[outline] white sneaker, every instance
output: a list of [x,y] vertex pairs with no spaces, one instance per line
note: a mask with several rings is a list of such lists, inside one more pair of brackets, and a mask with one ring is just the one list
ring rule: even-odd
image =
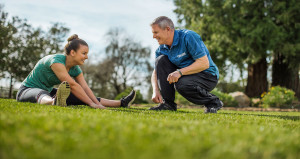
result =
[[60,106],[66,107],[67,105],[66,101],[70,94],[70,86],[68,82],[67,81],[63,81],[59,86],[57,90],[56,96],[55,99],[55,105]]

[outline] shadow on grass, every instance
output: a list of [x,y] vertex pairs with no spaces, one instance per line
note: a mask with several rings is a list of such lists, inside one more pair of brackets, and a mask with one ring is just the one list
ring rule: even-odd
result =
[[[300,120],[300,116],[291,116],[283,115],[259,114],[251,114],[235,113],[221,112],[217,114],[237,115],[244,116],[242,115],[253,116],[270,117],[274,118],[278,118],[288,120],[298,121]],[[125,112],[138,113],[149,113],[153,114],[153,113],[157,114],[161,114],[167,112],[173,112],[171,111],[156,111],[150,110],[143,108],[131,108],[127,109],[121,108],[122,109],[116,108],[112,108],[109,110]],[[180,110],[172,113],[185,114],[201,114],[204,112],[196,111],[188,111]],[[209,115],[211,114],[206,114]]]
[[243,116],[241,115],[254,116],[258,116],[267,117],[278,118],[288,120],[298,121],[300,120],[300,116],[295,116],[279,115],[263,114],[247,114],[237,113],[233,113],[221,112],[220,114],[236,115],[240,115]]
[[147,109],[143,108],[108,108],[108,110],[122,112],[137,113],[147,113],[149,114],[156,113],[158,112],[151,111]]
[[[70,105],[65,108],[78,109],[90,109],[88,108],[93,109],[95,109],[88,106],[82,105]],[[59,105],[58,107],[60,107]]]
[[[108,108],[107,110],[115,111],[120,112],[138,113],[155,114],[162,114],[168,112],[182,114],[201,114],[204,112],[198,111],[193,111],[179,110],[175,112],[171,111],[157,111],[149,110],[149,108],[138,108],[134,107],[136,108]],[[239,113],[221,112],[217,114],[235,115],[245,116],[243,115],[252,116],[256,116],[267,117],[278,118],[287,120],[298,121],[300,120],[300,116],[294,116],[280,115],[262,114],[247,114]],[[88,106],[80,105],[78,106],[68,106],[68,108],[75,109],[84,109],[88,108],[93,109],[95,109]]]
[[169,111],[165,110],[161,111],[149,110],[149,108],[108,108],[108,110],[123,112],[137,113],[141,113],[156,114],[161,114],[169,112],[167,113],[172,113],[183,114],[181,113],[188,114],[198,114],[200,113],[201,115],[201,112],[191,111],[180,110],[174,111]]

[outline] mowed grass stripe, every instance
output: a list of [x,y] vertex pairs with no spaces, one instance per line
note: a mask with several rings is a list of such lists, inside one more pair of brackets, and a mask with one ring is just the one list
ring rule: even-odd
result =
[[0,99],[0,158],[88,158],[173,158],[286,158],[297,158],[300,154],[300,112],[252,112],[230,111],[221,111],[217,114],[204,114],[202,109],[181,109],[176,112],[171,112],[167,111],[159,112],[150,111],[143,108],[135,107],[131,109],[109,109],[105,110],[93,109],[86,106],[78,106],[66,107],[50,106],[27,103],[19,103],[14,100],[4,99]]

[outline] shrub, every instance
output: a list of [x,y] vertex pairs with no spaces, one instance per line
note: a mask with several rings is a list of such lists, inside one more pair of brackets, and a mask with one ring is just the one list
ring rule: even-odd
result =
[[237,107],[238,105],[237,101],[231,96],[229,94],[225,93],[222,92],[217,89],[214,89],[211,93],[219,97],[219,98],[223,103],[225,108],[226,107]]
[[262,99],[263,107],[267,108],[270,107],[286,107],[292,104],[292,101],[296,98],[294,97],[295,93],[295,92],[289,89],[283,87],[277,86],[273,87],[272,86],[268,93],[265,92],[261,95]]
[[[134,104],[138,104],[149,103],[145,100],[144,100],[142,95],[139,90],[136,90],[136,97],[134,102],[132,103]],[[123,97],[125,97],[131,92],[132,88],[127,88],[127,89],[122,92],[123,93],[118,94],[115,98],[115,100],[119,100]]]
[[231,82],[229,83],[225,81],[220,81],[217,86],[216,88],[220,91],[226,93],[235,92],[240,91],[238,92],[242,92],[246,89],[245,88],[244,86],[241,86],[241,82],[243,81]]

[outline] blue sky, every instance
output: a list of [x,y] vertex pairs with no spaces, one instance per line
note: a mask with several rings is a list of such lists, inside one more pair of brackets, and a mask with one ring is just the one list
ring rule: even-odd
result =
[[0,3],[4,5],[4,10],[9,13],[10,16],[19,16],[20,18],[27,19],[29,24],[31,24],[35,27],[40,27],[44,30],[48,30],[52,22],[63,22],[70,30],[70,35],[75,33],[79,35],[79,37],[87,41],[90,47],[90,55],[92,55],[103,51],[107,43],[104,36],[111,27],[123,27],[127,32],[135,41],[140,42],[144,46],[149,46],[152,50],[152,58],[154,61],[154,52],[158,45],[157,41],[152,38],[151,28],[149,25],[155,18],[162,15],[170,17],[176,25],[177,18],[174,12],[175,6],[172,0],[88,0],[84,1],[74,0],[5,0]]

